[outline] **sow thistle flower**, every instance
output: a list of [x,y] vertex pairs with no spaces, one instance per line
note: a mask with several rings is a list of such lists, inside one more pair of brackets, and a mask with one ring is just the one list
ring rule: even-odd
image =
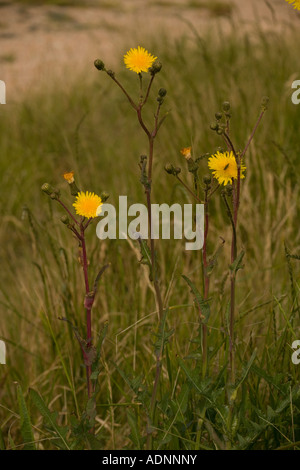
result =
[[83,216],[87,218],[94,218],[98,216],[101,212],[102,200],[99,196],[93,193],[86,191],[88,192],[80,192],[77,196],[75,202],[72,204],[75,208],[76,214]]
[[138,48],[131,48],[124,56],[124,62],[127,68],[132,71],[138,73],[138,74],[142,72],[147,72],[157,58],[152,55],[146,50],[142,47],[138,46]]
[[296,9],[300,11],[300,0],[286,0],[287,3],[288,1],[288,3],[293,5],[294,9]]
[[187,160],[191,159],[191,147],[185,147],[187,148],[182,148],[180,152],[181,152],[181,153],[186,159]]
[[[223,184],[226,185],[232,181],[232,179],[237,179],[237,165],[235,157],[232,151],[230,152],[227,151],[222,153],[218,151],[216,154],[211,156],[208,161],[208,166],[212,171],[214,178],[218,180],[219,184]],[[245,175],[243,173],[247,168],[241,163],[241,170],[240,177],[245,179]]]
[[63,178],[70,184],[72,184],[74,181],[74,171],[69,171],[71,172],[66,172],[63,174]]

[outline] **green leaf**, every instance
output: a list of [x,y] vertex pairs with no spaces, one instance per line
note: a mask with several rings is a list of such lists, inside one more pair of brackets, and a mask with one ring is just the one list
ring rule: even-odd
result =
[[238,381],[234,387],[234,389],[231,394],[230,396],[230,400],[232,404],[235,401],[239,387],[240,387],[247,377],[249,373],[254,361],[256,357],[256,349],[252,354],[247,364],[244,368],[242,372],[241,378]]
[[169,337],[173,334],[174,330],[173,329],[169,330],[166,330],[166,320],[168,312],[168,309],[165,309],[162,318],[160,322],[159,327],[158,333],[155,334],[156,338],[157,338],[155,342],[155,353],[156,355],[160,354],[162,356],[164,349],[165,345],[168,343]]
[[203,320],[204,323],[207,323],[208,320],[210,315],[210,307],[207,301],[203,299],[203,298],[194,284],[191,280],[184,275],[182,275],[183,279],[186,281],[195,297],[194,298],[195,303],[197,304],[200,310],[202,316],[204,317]]
[[53,442],[55,445],[65,450],[71,450],[66,440],[67,428],[58,426],[56,422],[57,418],[57,412],[51,412],[46,405],[39,393],[32,389],[30,389],[30,397],[33,403],[37,408],[41,414],[44,418],[46,423],[54,434],[56,438]]
[[35,447],[34,439],[30,417],[26,404],[23,394],[21,386],[17,384],[17,400],[18,398],[19,411],[21,419],[21,424],[20,428],[22,437],[24,441],[24,450],[36,450],[36,445]]
[[139,432],[139,427],[137,422],[137,418],[135,414],[135,413],[128,409],[127,410],[127,420],[131,430],[130,437],[134,445],[135,449],[140,450],[142,449],[142,439]]
[[239,255],[238,255],[234,261],[229,267],[229,269],[235,273],[235,275],[238,271],[239,270],[243,268],[244,266],[242,263],[243,258],[245,254],[246,253],[242,250]]

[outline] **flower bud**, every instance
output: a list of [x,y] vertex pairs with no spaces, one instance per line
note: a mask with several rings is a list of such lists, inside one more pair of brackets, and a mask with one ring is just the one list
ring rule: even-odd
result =
[[162,65],[160,61],[156,60],[155,60],[150,68],[148,69],[149,73],[153,76],[159,72],[160,72],[160,71],[162,67]]
[[100,71],[106,70],[105,69],[105,65],[103,61],[99,59],[96,59],[94,62],[94,66]]
[[70,221],[69,222],[69,217],[66,215],[62,215],[60,219],[63,224],[68,225]]
[[159,92],[158,90],[158,95],[163,98],[164,97],[166,96],[167,92],[167,90],[163,88],[160,88]]
[[100,197],[102,201],[102,203],[107,202],[105,201],[109,198],[109,194],[107,192],[103,191],[100,195]]
[[51,197],[53,199],[57,199],[60,195],[60,191],[51,186],[50,184],[46,183],[42,185],[41,190]]
[[211,176],[207,175],[203,177],[203,181],[205,185],[210,185],[211,183]]
[[222,107],[223,107],[223,111],[227,113],[228,111],[229,113],[230,107],[230,103],[228,101],[224,101]]
[[72,170],[71,172],[67,172],[63,174],[63,178],[67,181],[70,187],[70,191],[72,196],[77,196],[80,191],[75,182],[74,177],[74,173]]
[[54,192],[54,188],[49,184],[48,183],[44,183],[41,188],[42,191],[49,195]]
[[172,174],[173,170],[173,168],[174,168],[172,164],[168,163],[169,164],[166,164],[164,168],[165,170],[168,174]]
[[166,164],[164,168],[167,173],[173,175],[173,176],[177,176],[181,171],[181,168],[177,167],[175,167],[171,164],[170,163]]
[[211,123],[210,127],[213,131],[217,131],[219,126],[219,125],[216,121],[215,123]]
[[192,158],[191,153],[191,147],[184,147],[186,148],[182,148],[180,152],[184,156],[187,161],[191,159]]
[[215,112],[215,117],[217,121],[221,120],[223,115],[221,112],[217,112],[216,114]]

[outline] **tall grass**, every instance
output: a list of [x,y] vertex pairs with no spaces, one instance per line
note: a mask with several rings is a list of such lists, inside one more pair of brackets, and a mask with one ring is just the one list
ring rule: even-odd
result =
[[[184,273],[196,283],[201,279],[201,253],[187,252],[180,241],[162,241],[158,247],[164,294],[169,300],[168,329],[174,330],[167,346],[167,359],[163,365],[159,407],[160,418],[155,434],[155,446],[160,449],[251,448],[297,448],[299,444],[299,367],[291,362],[291,342],[299,336],[299,262],[289,255],[299,254],[299,185],[297,176],[300,145],[298,127],[300,108],[290,103],[291,83],[297,76],[298,53],[294,46],[300,35],[293,29],[287,34],[258,30],[239,38],[234,29],[229,33],[203,37],[191,31],[181,40],[166,48],[167,38],[154,41],[150,49],[163,63],[159,84],[168,90],[169,115],[158,137],[154,173],[157,182],[153,189],[155,202],[190,202],[190,195],[163,171],[168,161],[185,169],[181,148],[191,144],[196,154],[213,153],[221,143],[209,128],[224,99],[232,105],[232,138],[242,150],[258,114],[262,95],[270,96],[269,110],[252,143],[246,158],[247,176],[242,188],[238,236],[245,253],[245,267],[237,277],[236,362],[238,380],[230,396],[225,392],[227,358],[223,348],[230,287],[227,275],[230,257],[220,256],[211,278],[211,311],[208,340],[208,378],[201,382],[196,374],[202,360],[199,348],[198,319],[189,290],[180,275]],[[62,91],[56,87],[38,91],[18,104],[1,107],[0,171],[1,205],[0,252],[2,267],[0,274],[1,338],[7,342],[8,364],[0,368],[0,421],[6,447],[23,446],[16,396],[23,407],[16,381],[21,385],[29,408],[34,438],[39,448],[54,448],[49,435],[42,427],[42,415],[26,393],[29,387],[38,390],[50,409],[59,411],[57,422],[62,426],[68,424],[72,414],[79,416],[85,397],[85,371],[71,328],[57,318],[63,316],[83,329],[82,304],[83,300],[82,281],[76,250],[59,220],[61,211],[40,194],[40,187],[45,180],[65,191],[61,174],[70,169],[76,171],[79,187],[85,190],[110,192],[110,202],[117,205],[118,195],[128,195],[128,203],[144,202],[143,186],[138,184],[140,155],[147,152],[146,142],[123,95],[107,81],[100,80],[91,63],[90,78]],[[153,336],[157,313],[145,267],[139,263],[139,248],[131,241],[118,240],[98,241],[93,225],[87,235],[92,251],[90,270],[96,275],[98,266],[110,261],[111,267],[102,279],[93,315],[93,335],[97,337],[108,320],[108,332],[104,343],[97,406],[96,434],[102,448],[142,448],[145,426],[143,403],[154,375]],[[220,198],[214,198],[211,205],[209,252],[218,249],[221,236],[225,241],[224,254],[230,244],[230,227]],[[128,72],[120,71],[119,76],[133,94],[137,87]],[[231,422],[228,413],[228,403],[236,409]],[[203,176],[208,173],[207,164],[203,161]]]

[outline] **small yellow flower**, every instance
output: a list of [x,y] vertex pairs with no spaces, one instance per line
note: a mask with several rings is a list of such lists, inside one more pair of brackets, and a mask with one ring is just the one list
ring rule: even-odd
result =
[[94,218],[98,216],[101,212],[102,201],[100,197],[93,193],[87,191],[86,193],[80,192],[77,196],[75,201],[73,205],[77,214],[83,216],[87,218]]
[[72,172],[67,172],[63,174],[64,179],[70,184],[74,182],[74,171],[70,171]]
[[[216,154],[211,156],[208,161],[208,165],[212,172],[214,177],[218,180],[219,184],[223,184],[226,185],[232,181],[232,179],[237,179],[237,165],[235,157],[232,151],[230,152],[227,151],[222,153],[218,151]],[[241,170],[240,177],[245,179],[245,175],[243,173],[247,168],[241,163]]]
[[286,0],[288,3],[293,5],[294,9],[296,9],[300,11],[300,0]]
[[131,48],[124,56],[124,62],[127,68],[132,71],[138,73],[147,72],[157,58],[152,55],[146,50],[142,47],[138,46],[138,48]]
[[185,160],[190,160],[191,158],[191,147],[188,147],[181,149],[181,154],[187,159]]

